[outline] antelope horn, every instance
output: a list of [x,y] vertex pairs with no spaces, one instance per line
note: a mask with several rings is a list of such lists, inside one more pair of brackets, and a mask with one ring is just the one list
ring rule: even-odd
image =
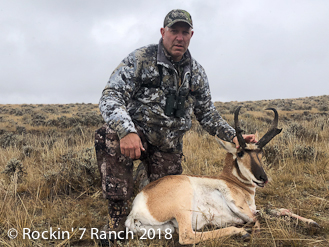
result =
[[235,129],[237,138],[240,146],[243,150],[246,146],[246,143],[242,135],[243,130],[241,129],[239,125],[238,116],[240,109],[243,106],[238,106],[235,111],[234,116]]
[[272,110],[274,113],[275,115],[270,130],[255,144],[259,147],[257,148],[261,148],[263,147],[270,141],[278,134],[283,130],[277,128],[278,124],[278,113],[276,109],[274,108],[268,108],[265,110]]

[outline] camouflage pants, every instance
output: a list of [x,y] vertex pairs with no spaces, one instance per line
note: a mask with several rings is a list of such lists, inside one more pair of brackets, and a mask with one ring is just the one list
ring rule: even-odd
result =
[[[97,161],[102,181],[103,196],[111,202],[125,202],[129,201],[133,194],[133,160],[121,154],[120,147],[120,141],[116,133],[106,124],[96,131],[95,136],[95,145]],[[153,181],[167,175],[174,175],[182,173],[181,158],[182,160],[182,153],[169,153],[161,152],[154,146],[147,142],[142,132],[138,130],[138,134],[146,151],[142,153],[140,159],[144,164],[150,181]]]

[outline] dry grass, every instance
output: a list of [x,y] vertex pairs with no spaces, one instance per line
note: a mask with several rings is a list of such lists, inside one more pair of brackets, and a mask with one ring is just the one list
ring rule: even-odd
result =
[[[97,240],[92,240],[90,234],[91,227],[100,229],[106,222],[107,203],[101,196],[100,180],[93,147],[93,133],[103,123],[96,104],[70,104],[68,105],[0,105],[0,173],[0,246],[98,246]],[[252,102],[243,102],[215,103],[224,118],[232,124],[233,118],[232,113],[236,106],[242,104],[241,124],[247,133],[254,133],[257,129],[261,135],[265,133],[273,116],[271,111],[263,111],[268,107],[278,108],[280,118],[279,125],[284,131],[266,146],[265,170],[271,179],[266,188],[257,190],[256,205],[261,211],[260,219],[262,231],[247,243],[238,237],[230,237],[201,243],[197,246],[329,246],[329,218],[329,151],[329,113],[328,108],[329,96],[307,98],[280,100],[268,100]],[[186,174],[212,175],[221,173],[225,151],[219,147],[216,141],[195,124],[184,138],[184,156],[183,167]],[[303,223],[282,218],[269,217],[264,211],[269,207],[285,207],[302,216],[313,219],[321,225],[320,229],[310,228]],[[23,228],[40,232],[53,230],[65,234],[66,230],[70,235],[70,239],[65,236],[58,239],[22,239]],[[172,240],[131,240],[120,245],[124,246],[177,246],[177,236]],[[16,228],[19,233],[16,239],[9,239],[7,233],[10,228]],[[78,228],[87,228],[81,240],[82,232]]]

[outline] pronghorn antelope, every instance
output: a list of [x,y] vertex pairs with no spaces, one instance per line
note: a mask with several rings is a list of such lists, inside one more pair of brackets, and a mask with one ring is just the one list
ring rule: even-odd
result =
[[[267,108],[274,111],[275,116],[270,129],[257,143],[246,143],[242,136],[238,120],[239,106],[234,113],[235,128],[240,147],[237,149],[233,143],[226,142],[218,139],[219,143],[227,150],[224,168],[221,174],[217,177],[178,175],[166,176],[147,185],[135,198],[132,209],[125,223],[126,227],[133,232],[141,234],[151,229],[158,233],[168,233],[168,228],[172,233],[176,227],[179,233],[179,244],[190,244],[197,243],[203,240],[212,239],[229,235],[240,234],[246,238],[251,237],[245,228],[235,226],[250,223],[254,224],[253,229],[259,231],[260,225],[256,218],[255,191],[257,187],[264,187],[268,180],[267,176],[262,167],[262,148],[283,129],[277,129],[278,121],[278,112],[273,108]],[[315,222],[290,213],[289,211],[282,210],[272,211],[278,214],[287,215],[309,223]],[[204,232],[197,232],[206,225],[222,228],[216,230]]]

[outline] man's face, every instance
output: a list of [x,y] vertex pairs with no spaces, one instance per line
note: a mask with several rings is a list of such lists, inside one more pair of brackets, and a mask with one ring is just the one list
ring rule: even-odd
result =
[[193,36],[193,32],[189,25],[187,23],[183,22],[178,22],[169,28],[168,27],[160,29],[163,41],[163,45],[164,47],[171,56],[174,61],[177,62],[181,60],[189,45],[191,37]]

